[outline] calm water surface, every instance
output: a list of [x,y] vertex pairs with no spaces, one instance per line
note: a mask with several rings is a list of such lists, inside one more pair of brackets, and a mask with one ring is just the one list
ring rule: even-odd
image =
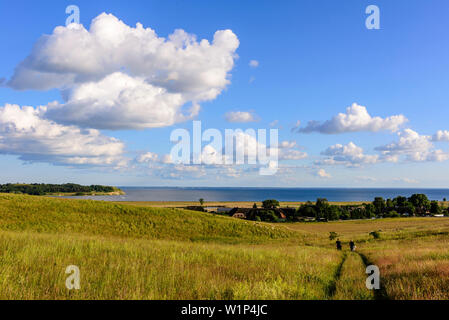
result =
[[268,199],[276,199],[280,201],[314,201],[318,198],[325,198],[331,201],[372,201],[376,196],[380,196],[384,198],[393,198],[400,195],[405,196],[409,196],[415,193],[424,193],[432,200],[441,200],[444,198],[449,198],[449,189],[417,189],[357,188],[195,188],[155,187],[119,187],[127,194],[122,196],[94,196],[70,197],[75,198],[114,201],[196,201],[200,198],[204,198],[207,201],[262,201]]

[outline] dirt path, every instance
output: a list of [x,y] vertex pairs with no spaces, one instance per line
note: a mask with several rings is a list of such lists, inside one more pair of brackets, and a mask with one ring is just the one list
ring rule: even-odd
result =
[[328,295],[332,300],[335,295],[337,287],[337,283],[338,283],[341,276],[342,270],[347,257],[347,253],[343,251],[342,255],[342,259],[335,272],[333,281],[328,288]]
[[342,260],[336,271],[333,284],[329,288],[329,298],[335,300],[372,300],[377,298],[373,290],[366,289],[366,279],[367,275],[365,273],[366,266],[362,257],[358,253],[347,251],[343,251],[342,256]]

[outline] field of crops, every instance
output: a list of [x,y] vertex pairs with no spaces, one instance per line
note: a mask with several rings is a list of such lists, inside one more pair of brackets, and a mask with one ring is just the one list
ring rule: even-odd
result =
[[[449,218],[406,218],[320,223],[287,223],[271,224],[246,221],[205,213],[177,209],[141,207],[137,204],[120,204],[94,201],[58,199],[19,195],[0,194],[0,299],[380,299],[448,299],[449,285]],[[382,291],[374,292],[365,287],[365,267],[369,262],[378,265],[381,272]],[[79,290],[67,290],[65,269],[70,264],[80,268],[81,281]],[[336,232],[343,242],[344,251],[337,251],[329,237],[329,232]],[[357,252],[349,252],[347,244],[350,239],[356,240]],[[377,230],[381,236],[375,240],[369,233]]]

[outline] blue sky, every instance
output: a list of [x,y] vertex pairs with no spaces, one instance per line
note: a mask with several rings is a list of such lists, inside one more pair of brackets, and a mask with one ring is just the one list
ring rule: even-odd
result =
[[[156,186],[273,186],[306,187],[310,186],[367,187],[449,187],[449,110],[447,106],[449,95],[449,23],[445,15],[449,7],[448,1],[327,1],[170,1],[38,1],[0,1],[0,37],[3,49],[0,54],[0,77],[5,79],[0,90],[0,182],[66,182]],[[126,28],[134,28],[140,23],[165,39],[178,28],[195,35],[198,42],[205,38],[212,43],[216,31],[230,29],[239,45],[234,49],[232,37],[224,40],[233,48],[215,48],[193,60],[159,56],[149,70],[144,65],[153,63],[136,47],[148,45],[148,38],[96,53],[101,65],[104,57],[122,52],[119,59],[100,67],[90,65],[77,54],[61,54],[49,43],[32,48],[45,33],[58,40],[52,30],[59,25],[65,27],[66,7],[73,4],[80,8],[80,21],[87,34],[93,19],[104,12],[123,22]],[[278,173],[273,176],[260,176],[256,169],[246,166],[177,166],[162,160],[171,151],[170,134],[176,128],[192,129],[192,120],[200,120],[204,128],[279,129],[279,141],[289,142],[280,160]],[[155,88],[170,89],[163,101],[170,105],[180,96],[185,109],[195,100],[202,109],[187,119],[163,118],[164,124],[154,126],[154,119],[145,118],[152,112],[160,119],[159,109],[163,103],[158,101],[132,115],[136,103],[114,105],[106,120],[95,114],[91,104],[80,106],[79,96],[85,97],[86,84],[108,91],[112,83],[124,83],[118,76],[105,84],[104,80],[116,71],[144,92]],[[77,80],[40,88],[44,81],[28,85],[26,80],[30,70],[73,76],[72,65],[78,70]],[[380,10],[380,30],[368,30],[365,25],[367,5],[377,5]],[[149,80],[164,73],[171,64],[176,65],[176,89],[169,87],[174,83]],[[228,122],[225,115],[231,112],[243,112],[258,121]],[[214,82],[196,75],[217,69],[226,75]],[[24,106],[46,106],[46,111],[36,112],[28,122],[23,119],[32,111],[25,112]],[[57,50],[67,46],[67,52],[77,52],[70,44],[59,44]],[[218,88],[219,92],[205,99],[200,96]],[[308,126],[308,121],[318,121],[320,125]],[[353,117],[344,116],[350,106]],[[250,66],[251,60],[258,61],[258,66]],[[232,65],[224,64],[224,59],[231,59]],[[123,117],[123,127],[115,125]],[[30,56],[28,65],[20,63]],[[21,79],[18,70],[24,66]],[[292,131],[299,120],[300,126]]]

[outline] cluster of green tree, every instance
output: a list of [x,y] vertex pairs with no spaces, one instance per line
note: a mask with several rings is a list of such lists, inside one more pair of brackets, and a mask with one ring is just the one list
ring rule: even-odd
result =
[[[265,200],[262,202],[262,206],[263,208],[268,210],[270,209],[274,209],[280,206],[280,204],[278,200],[271,199],[269,200]],[[253,208],[256,207],[257,209],[257,205],[255,204],[254,203]]]
[[257,211],[256,211],[254,216],[250,214],[248,217],[249,220],[261,221],[270,222],[279,222],[283,220],[278,216],[274,210],[259,210]]
[[303,217],[312,217],[318,220],[323,220],[327,221],[329,220],[348,219],[353,218],[355,219],[360,218],[364,218],[364,214],[370,214],[371,210],[371,207],[365,208],[361,206],[353,207],[332,205],[328,203],[327,199],[322,198],[318,198],[315,204],[309,201],[299,207],[294,216],[292,220],[296,220]]
[[355,206],[343,205],[338,206],[329,204],[327,200],[322,198],[317,199],[316,203],[308,202],[300,206],[293,216],[288,216],[287,220],[297,220],[303,217],[312,217],[318,220],[359,219],[366,219],[376,217],[389,217],[410,216],[419,216],[432,215],[444,213],[445,215],[449,215],[449,211],[440,206],[438,201],[430,201],[425,194],[414,194],[408,198],[401,196],[391,199],[384,199],[381,197],[376,197],[373,202]]
[[[257,214],[255,218],[256,222],[257,221],[280,222],[285,220],[280,216],[280,212],[277,209],[280,205],[279,201],[273,199],[269,199],[262,202],[262,209],[257,211]],[[256,205],[255,203],[252,208],[255,209]]]
[[430,201],[425,194],[414,194],[408,198],[401,196],[399,196],[393,199],[389,199],[385,200],[380,197],[375,198],[373,203],[376,208],[376,213],[381,216],[384,215],[392,215],[396,216],[402,214],[414,215],[419,216],[423,216],[431,214],[434,215],[443,213],[444,209],[445,208],[441,207],[438,201]]
[[[245,214],[247,220],[272,222],[295,221],[305,220],[303,218],[312,218],[318,221],[357,219],[384,218],[406,216],[421,216],[441,214],[449,216],[449,208],[441,207],[438,201],[430,201],[425,194],[413,194],[410,198],[399,196],[393,199],[384,199],[381,197],[376,197],[373,202],[356,205],[331,205],[326,198],[318,198],[315,203],[309,201],[302,205],[297,209],[288,207],[280,208],[279,201],[272,199],[266,200],[262,202],[262,207],[258,208],[255,202],[252,209],[238,209]],[[199,199],[201,205],[204,205],[204,199]],[[230,215],[234,214],[231,210]]]
[[280,222],[285,220],[281,216],[280,212],[278,208],[280,205],[279,201],[271,199],[272,200],[267,200],[263,201],[261,208],[258,208],[255,202],[252,209],[247,209],[246,215],[246,219],[251,220],[257,221],[274,222]]
[[0,193],[15,193],[33,195],[42,195],[58,193],[67,193],[80,194],[97,192],[100,193],[107,193],[117,191],[117,189],[113,187],[109,186],[94,185],[88,186],[84,186],[76,184],[68,183],[66,184],[6,184],[0,185]]

